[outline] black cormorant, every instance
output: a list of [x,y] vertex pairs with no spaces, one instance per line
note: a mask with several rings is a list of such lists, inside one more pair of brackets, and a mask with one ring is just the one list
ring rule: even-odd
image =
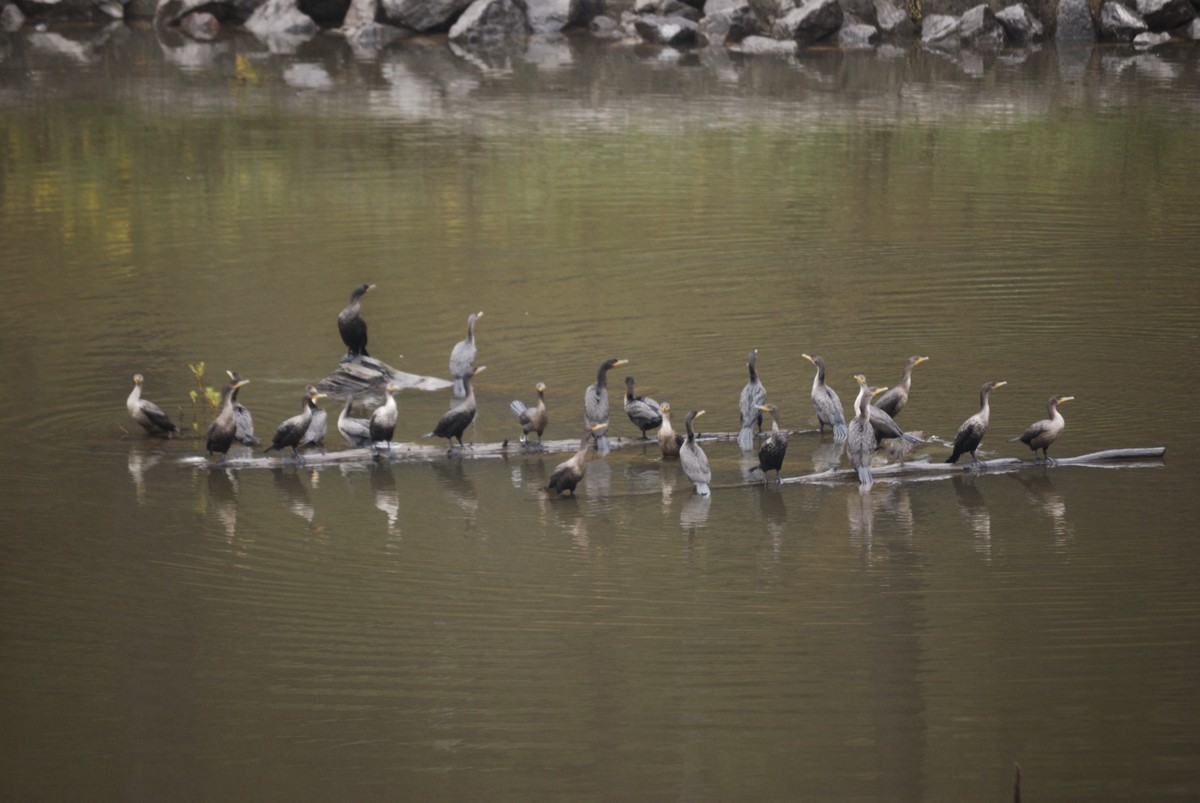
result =
[[233,399],[238,389],[248,383],[248,380],[234,379],[232,375],[230,381],[225,384],[222,393],[222,400],[220,412],[209,426],[206,435],[206,447],[211,457],[217,454],[225,455],[236,438],[237,434],[237,422]]
[[557,465],[553,471],[545,488],[556,496],[564,492],[574,496],[576,487],[586,474],[587,466],[586,454],[589,447],[595,439],[595,434],[607,426],[606,424],[597,424],[585,428],[579,448],[574,455],[567,460]]
[[310,385],[306,387],[301,413],[287,419],[277,428],[270,445],[264,451],[280,450],[290,446],[294,458],[300,458],[297,448],[302,442],[312,420],[313,412],[317,409],[316,400],[326,396]]
[[823,358],[819,355],[802,354],[801,356],[813,364],[818,369],[813,381],[811,397],[818,418],[821,435],[826,425],[831,426],[835,442],[845,441],[847,436],[847,427],[841,402],[836,392],[826,384],[826,368]]
[[756,468],[762,471],[764,476],[764,484],[767,480],[767,471],[776,470],[776,484],[781,483],[781,469],[788,445],[786,432],[780,429],[779,422],[779,413],[776,405],[769,403],[758,409],[771,415],[772,423],[772,429],[770,434],[758,451],[759,462]]
[[[234,419],[236,427],[235,440],[249,446],[259,445],[260,441],[254,434],[253,421],[250,411],[240,403],[238,398],[240,385],[234,388],[231,398],[232,402]],[[227,375],[235,382],[242,382],[242,378],[238,372],[227,371]],[[248,381],[241,384],[247,384]]]
[[348,350],[348,358],[368,357],[367,346],[367,326],[360,314],[360,301],[363,295],[375,288],[375,284],[364,284],[355,288],[351,293],[349,304],[338,314],[338,328],[341,336]]
[[988,381],[981,386],[980,395],[980,410],[962,423],[958,429],[955,438],[951,455],[945,462],[953,464],[964,454],[970,454],[974,462],[978,462],[976,451],[988,429],[990,416],[989,396],[994,389],[1007,384],[1006,381]]
[[662,423],[662,412],[660,404],[655,400],[646,396],[636,396],[634,388],[635,378],[628,375],[625,379],[626,390],[624,404],[625,411],[631,421],[641,432],[643,439],[648,439],[646,431],[658,428]]
[[760,434],[762,429],[762,412],[758,408],[766,403],[767,392],[758,375],[756,368],[757,354],[758,350],[754,349],[747,355],[747,364],[749,375],[749,380],[742,390],[739,403],[740,419],[740,427],[738,439],[739,446],[743,450],[750,450],[753,446],[753,427],[757,424]]
[[462,435],[474,420],[477,408],[473,385],[473,377],[486,369],[485,365],[473,369],[463,377],[466,395],[464,400],[441,416],[435,428],[431,433],[427,433],[424,437],[432,436],[446,438],[450,441],[450,452],[454,449],[453,439],[457,439],[459,447],[463,446]]

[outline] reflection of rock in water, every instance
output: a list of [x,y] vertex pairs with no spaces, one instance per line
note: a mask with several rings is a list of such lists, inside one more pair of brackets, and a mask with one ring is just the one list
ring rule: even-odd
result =
[[680,521],[684,530],[698,529],[706,527],[712,495],[701,496],[693,493],[684,503],[681,508]]
[[474,486],[464,471],[464,462],[461,457],[433,461],[431,465],[439,483],[458,507],[464,512],[469,520],[473,521],[478,511],[478,498]]
[[285,471],[281,468],[272,469],[273,482],[277,492],[289,510],[311,524],[314,520],[315,512],[307,490],[295,469]]
[[1030,476],[1023,476],[1024,472],[1011,475],[1026,489],[1026,498],[1040,509],[1051,520],[1058,544],[1062,545],[1073,536],[1073,526],[1068,519],[1065,500],[1056,489],[1045,468],[1040,473]]
[[811,463],[814,471],[819,472],[839,468],[846,446],[845,442],[835,442],[831,440],[819,442],[812,452]]
[[968,523],[974,535],[975,549],[990,561],[992,554],[991,529],[991,517],[984,498],[976,486],[973,478],[968,479],[956,475],[951,479],[956,495],[956,502],[960,513]]
[[232,543],[236,535],[238,486],[235,475],[230,471],[210,470],[208,474],[208,497],[209,503],[217,519],[223,526],[227,541]]
[[389,534],[395,534],[399,532],[397,525],[399,510],[399,496],[391,465],[387,463],[380,463],[374,465],[371,471],[370,485],[374,493],[374,503],[377,509],[384,513],[387,519]]
[[145,453],[140,446],[133,446],[130,451],[127,460],[128,471],[135,486],[136,499],[139,504],[144,502],[145,490],[145,473],[156,465],[162,459],[162,455],[158,453]]

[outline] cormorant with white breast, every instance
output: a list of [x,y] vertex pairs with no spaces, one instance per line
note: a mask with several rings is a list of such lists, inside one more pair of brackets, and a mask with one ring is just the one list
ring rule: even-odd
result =
[[169,436],[180,431],[179,427],[173,423],[159,406],[152,402],[141,398],[144,376],[139,373],[133,376],[134,387],[127,399],[127,408],[134,421],[144,428],[148,434],[156,436],[164,435]]
[[1055,442],[1065,429],[1065,420],[1058,409],[1059,405],[1074,399],[1074,396],[1057,395],[1050,397],[1048,403],[1048,417],[1030,425],[1023,434],[1015,438],[1010,439],[1010,443],[1019,441],[1027,444],[1036,455],[1038,449],[1042,450],[1044,461],[1050,464],[1054,462],[1048,456],[1048,448]]

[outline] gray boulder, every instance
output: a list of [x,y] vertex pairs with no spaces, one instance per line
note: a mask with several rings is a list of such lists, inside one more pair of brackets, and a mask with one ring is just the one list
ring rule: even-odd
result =
[[844,21],[844,14],[837,0],[807,0],[803,5],[789,12],[776,21],[772,31],[775,37],[781,39],[793,39],[802,44],[818,42],[829,37],[840,29]]
[[926,15],[922,20],[921,31],[921,41],[924,45],[936,47],[957,47],[959,43],[959,30],[960,22],[959,18],[947,15]]
[[200,41],[210,41],[215,39],[220,29],[220,24],[218,20],[213,14],[201,11],[197,11],[186,15],[180,22],[180,30],[191,38]]
[[1200,41],[1200,17],[1192,21],[1186,28],[1184,31],[1184,35],[1189,39],[1193,41]]
[[879,41],[880,35],[878,30],[875,26],[862,23],[857,23],[843,26],[838,32],[838,44],[840,48],[848,50],[870,48]]
[[876,25],[882,36],[888,38],[913,37],[916,32],[916,25],[908,13],[889,0],[874,0],[874,8]]
[[1100,27],[1102,36],[1106,39],[1117,41],[1130,42],[1138,35],[1148,30],[1147,24],[1139,15],[1119,3],[1110,1],[1102,5],[1100,12]]
[[696,22],[681,16],[672,16],[642,15],[637,18],[634,23],[637,33],[644,41],[655,44],[686,47],[697,44],[699,27]]
[[471,4],[471,0],[381,0],[381,8],[386,22],[420,32],[432,32],[446,30]]
[[798,50],[798,43],[794,40],[781,40],[759,35],[752,35],[733,45],[730,49],[734,52],[753,55],[794,55]]
[[1008,39],[1012,42],[1018,44],[1024,44],[1040,42],[1044,34],[1043,26],[1030,7],[1024,3],[1017,3],[1003,9],[995,15],[997,22],[1004,27]]
[[1172,30],[1187,24],[1196,17],[1196,13],[1189,0],[1137,0],[1137,11],[1152,31],[1161,31]]
[[1136,36],[1133,40],[1134,47],[1142,50],[1151,48],[1170,41],[1171,35],[1165,32],[1144,32]]
[[305,40],[319,33],[319,27],[313,19],[300,11],[295,0],[268,0],[245,21],[245,27],[261,39],[278,38],[283,37]]
[[0,12],[0,28],[7,32],[11,33],[15,32],[21,28],[25,21],[25,16],[15,4],[10,4],[5,6]]
[[460,45],[478,46],[492,45],[528,35],[528,26],[523,7],[513,0],[475,0],[463,13],[451,27],[449,33],[450,41]]
[[704,13],[693,5],[686,3],[681,0],[638,0],[635,4],[633,10],[636,15],[680,16],[698,23]]
[[530,29],[537,34],[547,34],[559,32],[569,27],[587,27],[597,15],[603,11],[603,3],[586,0],[525,0],[526,16]]
[[979,50],[997,50],[1004,44],[1005,38],[1004,28],[996,19],[994,14],[987,5],[981,4],[966,11],[961,17],[959,23],[959,36],[963,45]]
[[699,23],[699,34],[702,41],[711,46],[718,46],[740,41],[748,36],[757,34],[760,30],[757,17],[747,0],[711,0],[706,7],[706,13]]
[[346,30],[346,38],[352,49],[358,54],[367,55],[383,49],[393,42],[405,36],[405,31],[394,26],[373,22],[369,22]]
[[1056,20],[1055,37],[1056,42],[1060,44],[1081,44],[1094,42],[1096,38],[1096,26],[1090,7],[1087,0],[1059,0]]

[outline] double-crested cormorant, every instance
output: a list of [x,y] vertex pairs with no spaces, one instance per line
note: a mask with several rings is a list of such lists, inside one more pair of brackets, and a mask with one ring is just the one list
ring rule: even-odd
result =
[[1054,463],[1048,456],[1048,449],[1057,439],[1065,428],[1065,420],[1059,411],[1058,406],[1073,399],[1073,396],[1057,395],[1050,397],[1048,403],[1048,417],[1030,425],[1021,436],[1010,439],[1010,442],[1022,442],[1028,445],[1035,453],[1041,448],[1045,462]]
[[180,431],[178,426],[171,421],[159,406],[152,402],[141,398],[142,386],[145,378],[140,373],[133,375],[134,387],[127,399],[127,408],[133,420],[145,429],[149,435],[170,435]]
[[663,458],[679,457],[681,447],[685,439],[683,435],[674,432],[670,419],[670,404],[664,401],[661,406],[662,420],[657,437]]
[[864,376],[860,374],[855,376],[859,386],[859,391],[854,404],[856,414],[848,426],[847,441],[847,450],[851,464],[856,470],[861,486],[869,487],[874,483],[870,465],[871,457],[876,447],[876,438],[869,411],[871,409],[870,400],[876,395],[887,389],[880,387],[868,387]]
[[351,293],[349,303],[338,315],[338,328],[341,336],[348,350],[348,356],[352,358],[368,357],[367,346],[367,325],[362,319],[360,313],[360,301],[363,295],[375,288],[375,284],[364,284],[355,288]]
[[886,413],[893,418],[899,414],[907,402],[911,386],[911,379],[913,368],[917,365],[929,360],[929,357],[918,356],[914,355],[907,360],[900,383],[892,387],[883,394],[874,402],[874,406]]
[[[598,368],[596,382],[586,388],[584,401],[585,425],[589,427],[599,424],[608,424],[609,414],[609,402],[607,390],[607,374],[610,369],[628,363],[627,359],[610,358],[601,363]],[[610,450],[609,440],[606,431],[602,429],[594,432],[598,454],[607,454]]]
[[994,389],[1007,384],[1006,381],[987,381],[980,388],[980,408],[979,412],[971,416],[962,423],[958,429],[955,438],[951,455],[945,462],[951,464],[956,463],[960,456],[964,454],[970,454],[974,463],[978,461],[976,451],[988,429],[990,417],[989,396]]
[[628,375],[625,379],[626,391],[624,405],[625,411],[632,423],[641,431],[643,439],[648,439],[646,431],[657,428],[662,425],[662,412],[660,404],[655,400],[646,396],[636,396],[634,391],[635,379]]
[[762,411],[758,408],[766,403],[767,392],[758,375],[756,368],[756,363],[758,350],[754,349],[747,355],[747,365],[749,373],[749,380],[741,392],[739,405],[740,415],[740,429],[738,439],[739,446],[743,450],[750,450],[753,445],[754,436],[752,429],[756,423],[760,434],[762,429]]
[[831,426],[835,442],[845,441],[847,437],[847,427],[841,402],[836,392],[825,382],[826,370],[823,358],[819,355],[802,354],[801,356],[809,361],[816,367],[817,371],[813,381],[811,397],[818,418],[821,435],[826,425]]
[[301,413],[287,419],[279,425],[273,437],[272,444],[263,451],[281,450],[286,447],[290,447],[294,458],[300,457],[297,449],[302,443],[312,421],[314,411],[318,408],[315,400],[326,397],[311,385],[306,387]]
[[553,495],[557,495],[568,491],[571,496],[575,496],[575,489],[586,473],[587,467],[586,454],[589,447],[595,438],[595,433],[605,428],[607,424],[597,424],[585,428],[580,445],[576,453],[567,460],[557,465],[553,471],[546,486],[546,490],[551,491]]
[[237,422],[233,399],[240,387],[248,383],[248,380],[234,379],[232,375],[230,381],[225,384],[222,393],[222,402],[220,411],[208,428],[206,435],[206,447],[211,457],[217,454],[226,454],[237,436]]
[[889,414],[880,409],[873,404],[868,403],[870,420],[873,427],[878,448],[882,445],[878,442],[886,438],[898,438],[910,444],[925,443],[923,439],[916,435],[904,432]]
[[787,433],[779,428],[779,413],[776,405],[769,403],[760,407],[761,411],[769,413],[772,419],[772,429],[769,436],[759,449],[758,454],[759,464],[755,467],[763,472],[765,483],[767,479],[767,472],[774,469],[777,475],[776,480],[777,484],[781,483],[781,468],[787,449]]
[[338,418],[338,430],[352,447],[363,447],[372,443],[370,431],[370,421],[367,419],[350,417],[354,396],[351,392],[347,397],[345,404]]
[[544,396],[546,388],[544,383],[540,382],[535,386],[538,396],[538,400],[535,408],[529,408],[520,400],[511,401],[510,408],[513,413],[517,415],[522,429],[521,443],[528,446],[528,435],[532,432],[536,432],[540,445],[543,433],[548,423],[548,414],[546,409]]
[[[250,446],[258,445],[260,441],[254,434],[252,415],[248,409],[238,401],[238,397],[240,385],[233,389],[231,397],[234,421],[236,426],[235,439],[244,444]],[[242,378],[238,372],[227,371],[227,374],[234,383],[248,384],[248,380],[242,383]]]
[[434,436],[448,439],[450,443],[450,450],[453,451],[453,439],[457,439],[459,447],[463,446],[462,435],[474,420],[477,408],[472,379],[476,375],[485,370],[486,366],[480,366],[473,369],[463,377],[467,397],[458,405],[454,407],[441,416],[437,425],[431,433],[427,433],[424,437]]
[[478,318],[482,317],[483,312],[479,311],[468,316],[467,323],[467,335],[465,339],[456,343],[452,350],[449,362],[449,370],[454,383],[452,394],[456,398],[463,398],[466,394],[463,378],[467,376],[472,369],[476,356],[476,349],[474,333],[474,327]]
[[369,419],[368,426],[369,437],[372,442],[384,442],[389,452],[391,451],[391,443],[398,416],[397,406],[393,394],[399,391],[400,387],[389,382],[384,391],[384,403],[373,411]]
[[693,410],[688,413],[685,419],[686,439],[680,450],[680,459],[684,472],[695,485],[696,493],[702,496],[710,495],[711,472],[707,456],[697,442],[693,425],[694,419],[704,414],[704,410],[697,411]]

